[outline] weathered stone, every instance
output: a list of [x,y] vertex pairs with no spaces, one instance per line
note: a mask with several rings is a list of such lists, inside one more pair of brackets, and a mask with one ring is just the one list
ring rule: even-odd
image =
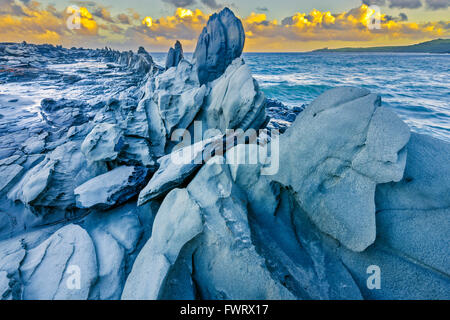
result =
[[136,167],[122,166],[96,177],[86,182],[75,189],[74,192],[76,196],[76,203],[79,208],[92,208],[103,209],[124,203],[137,194],[145,182],[147,177],[148,169],[141,167]]
[[167,55],[165,66],[166,70],[172,67],[176,67],[179,63],[184,57],[183,55],[183,51],[181,43],[178,41],[175,42],[174,48],[170,48]]
[[345,87],[330,90],[324,93],[302,112],[295,122],[280,139],[280,171],[272,178],[286,187],[292,188],[300,205],[322,232],[329,234],[354,251],[362,251],[375,241],[376,234],[375,211],[375,188],[377,184],[392,181],[398,181],[402,178],[406,159],[406,145],[410,136],[408,127],[392,112],[380,106],[380,97],[363,89]]
[[241,22],[230,9],[225,8],[218,14],[214,14],[210,17],[206,27],[203,30],[199,37],[194,54],[194,59],[200,84],[203,84],[214,80],[221,76],[230,63],[241,55],[244,46],[245,36],[244,30]]

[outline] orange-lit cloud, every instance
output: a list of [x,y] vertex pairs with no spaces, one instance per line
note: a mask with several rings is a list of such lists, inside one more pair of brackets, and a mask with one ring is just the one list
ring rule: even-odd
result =
[[[275,20],[268,20],[264,14],[253,14],[243,20],[247,38],[247,50],[257,50],[270,39],[271,46],[287,50],[296,43],[301,48],[302,43],[310,41],[322,41],[373,42],[385,42],[403,40],[416,40],[449,36],[449,22],[439,22],[422,24],[402,22],[394,20],[384,14],[377,13],[366,5],[362,5],[349,11],[336,14],[314,10],[309,13],[297,13],[285,19],[281,23]],[[374,18],[379,20],[379,29],[376,24]]]
[[[152,51],[165,51],[177,40],[181,41],[186,51],[193,51],[198,37],[210,15],[198,9],[194,10],[181,8],[176,9],[173,15],[164,17],[142,16],[131,9],[113,16],[109,10],[92,2],[80,8],[80,29],[71,30],[66,26],[71,14],[70,8],[60,12],[51,6],[44,7],[35,1],[2,0],[2,8],[0,12],[0,38],[4,41],[19,42],[25,40],[31,42],[61,44],[66,46],[79,45],[95,47],[109,46],[122,49],[134,49],[142,44]],[[263,13],[252,13],[246,17],[241,17],[246,33],[246,51],[299,51],[315,49],[319,47],[358,46],[393,44],[404,44],[442,37],[450,37],[450,21],[422,23],[408,22],[375,12],[365,4],[345,12],[336,13],[314,10],[308,13],[297,12],[280,21],[270,19]],[[370,29],[373,18],[380,19],[380,29]]]

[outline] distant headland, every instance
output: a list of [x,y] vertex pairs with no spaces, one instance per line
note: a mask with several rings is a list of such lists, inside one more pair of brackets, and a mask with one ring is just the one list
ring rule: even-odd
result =
[[349,48],[329,49],[327,48],[315,50],[312,52],[385,52],[408,53],[450,53],[450,39],[437,39],[412,45],[406,46],[383,46],[379,47],[357,48]]

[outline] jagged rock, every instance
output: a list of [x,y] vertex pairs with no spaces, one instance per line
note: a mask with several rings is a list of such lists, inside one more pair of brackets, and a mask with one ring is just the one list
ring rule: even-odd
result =
[[0,300],[7,300],[10,294],[10,289],[11,291],[9,284],[10,281],[8,277],[7,278],[7,273],[4,271],[0,271]]
[[165,154],[166,136],[166,130],[163,122],[159,113],[158,106],[151,98],[145,98],[140,101],[138,108],[142,108],[146,112],[148,121],[149,134],[149,139],[151,142],[151,153],[156,157],[161,157]]
[[90,235],[93,241],[96,251],[98,267],[98,279],[90,294],[89,299],[99,299],[101,300],[120,299],[125,282],[127,273],[128,265],[133,252],[138,249],[137,245],[144,232],[144,228],[138,216],[130,206],[124,206],[105,212],[95,212],[88,216],[83,224]]
[[216,158],[212,158],[211,163],[204,166],[186,189],[200,207],[202,212],[205,227],[203,234],[195,245],[192,260],[193,276],[201,298],[208,299],[293,299],[294,295],[280,283],[276,281],[267,268],[263,258],[259,255],[253,243],[247,215],[247,200],[241,189],[234,184],[227,165],[214,164]]
[[155,220],[152,235],[150,239],[140,252],[133,266],[133,268],[128,278],[122,295],[122,299],[129,300],[155,300],[160,296],[162,287],[170,268],[176,261],[180,251],[185,244],[191,240],[201,232],[203,228],[200,209],[196,203],[191,198],[185,189],[175,189],[168,194],[158,212]]
[[182,46],[180,42],[176,41],[174,48],[170,48],[168,52],[166,60],[165,67],[166,70],[172,67],[176,67],[183,58],[184,58]]
[[75,126],[84,124],[88,120],[85,114],[90,108],[83,102],[66,99],[55,100],[50,98],[46,98],[41,101],[41,108],[44,113],[42,114],[44,118],[51,126],[55,126],[59,128],[67,128],[71,126]]
[[199,86],[194,76],[193,67],[187,60],[182,60],[175,69],[173,68],[157,76],[155,80],[155,89],[154,100],[157,104],[160,117],[164,123],[167,136],[169,137],[175,128],[185,129],[193,120],[202,106],[204,98],[207,92],[206,86]]
[[241,22],[230,9],[225,8],[218,14],[214,14],[210,17],[206,27],[203,30],[199,37],[193,58],[195,62],[196,67],[200,84],[204,84],[214,80],[221,76],[230,63],[241,55],[244,46],[245,36],[244,30]]
[[24,168],[20,165],[16,164],[11,164],[9,165],[1,165],[0,168],[0,193],[4,192],[9,190],[9,189],[23,172]]
[[287,187],[291,187],[296,194],[297,201],[321,231],[330,235],[352,250],[362,251],[375,241],[376,234],[375,211],[375,188],[377,184],[401,180],[406,162],[406,144],[410,138],[409,128],[392,112],[380,106],[380,97],[366,90],[346,87],[329,90],[324,93],[302,112],[295,122],[280,139],[280,170],[272,179]]
[[117,125],[106,123],[100,123],[95,126],[85,139],[81,146],[81,150],[86,157],[90,162],[101,161],[110,161],[116,159],[124,143],[122,130]]
[[258,85],[251,75],[251,71],[241,58],[237,58],[231,63],[220,78],[213,82],[211,91],[206,100],[205,105],[201,112],[200,118],[203,122],[205,128],[216,128],[225,133],[226,129],[239,129],[246,130],[251,127],[257,129],[263,124],[266,119],[264,105],[264,95],[259,89]]
[[94,178],[86,182],[75,189],[74,192],[76,196],[76,203],[79,208],[92,208],[103,209],[124,203],[138,193],[140,189],[146,181],[148,169],[143,167],[122,166]]
[[226,155],[227,161],[233,181],[247,194],[248,204],[249,226],[251,230],[253,242],[258,252],[265,260],[273,277],[284,284],[298,299],[361,299],[361,294],[356,284],[341,262],[321,244],[319,232],[315,231],[305,214],[301,212],[291,194],[270,181],[269,177],[260,174],[264,173],[263,167],[269,155],[269,150],[264,146],[240,144],[228,151]]
[[48,135],[48,133],[43,133],[43,134],[36,136],[31,137],[25,141],[24,145],[24,149],[25,153],[30,154],[38,154],[43,152],[45,148],[45,140]]
[[[193,288],[193,280],[199,296],[205,299],[272,299],[295,298],[288,290],[273,279],[264,262],[253,246],[247,218],[245,195],[233,183],[226,165],[213,164],[219,160],[214,157],[211,162],[203,167],[186,189],[172,191],[165,199],[157,215],[153,228],[154,232],[145,248],[162,248],[142,250],[136,261],[136,265],[127,282],[123,297],[134,299],[165,297],[170,298],[177,296],[192,296]],[[181,283],[175,284],[176,279],[172,277],[182,274]],[[146,278],[146,285],[138,284],[139,279]],[[137,285],[141,288],[135,296],[134,289]],[[173,245],[167,245],[168,237],[173,241]],[[149,263],[156,267],[151,268],[143,267]],[[163,250],[164,255],[154,254]],[[171,226],[168,232],[164,226]],[[179,227],[173,228],[174,223]],[[254,279],[250,283],[247,279]],[[186,221],[179,219],[183,217]]]
[[[60,229],[56,232],[48,239],[35,248],[28,250],[20,268],[21,279],[23,284],[23,290],[22,295],[23,299],[30,300],[36,299],[41,300],[58,300],[62,299],[66,300],[70,299],[83,300],[87,299],[91,287],[94,283],[97,277],[97,266],[94,246],[91,239],[85,230],[78,226],[74,225],[69,225]],[[79,281],[79,288],[77,288],[76,278],[73,283],[71,276],[76,276],[76,274],[80,274]]]
[[144,74],[156,72],[160,69],[155,65],[151,56],[143,47],[139,47],[137,54],[135,54],[131,51],[119,53],[120,52],[114,51],[111,53],[113,60],[129,69],[133,70],[139,74]]
[[145,188],[140,192],[139,196],[138,205],[140,206],[151,200],[159,197],[165,194],[169,191],[181,185],[198,170],[211,153],[217,143],[222,141],[222,136],[218,136],[210,139],[201,141],[189,146],[180,149],[159,159],[159,168],[155,173]]
[[[88,165],[76,142],[68,142],[60,146],[50,153],[37,165],[28,171],[14,187],[8,192],[8,198],[14,201],[20,201],[26,204],[36,207],[47,207],[63,209],[74,207],[75,203],[74,189],[88,180],[106,171],[102,165]],[[64,215],[64,211],[59,210],[52,218],[59,219],[61,214]],[[47,216],[49,212],[45,212],[46,219],[51,217]]]
[[147,139],[143,139],[139,138],[126,136],[124,139],[124,145],[117,159],[122,163],[133,165],[143,166],[151,168],[156,168],[156,161],[151,153],[151,147]]

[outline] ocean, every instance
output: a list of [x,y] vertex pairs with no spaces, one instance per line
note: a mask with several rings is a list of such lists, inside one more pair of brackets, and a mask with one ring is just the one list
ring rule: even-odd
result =
[[[428,134],[444,140],[450,141],[450,55],[430,54],[374,53],[244,53],[244,59],[251,69],[254,77],[267,97],[277,100],[291,107],[309,104],[323,92],[336,86],[354,86],[366,88],[382,97],[383,105],[392,109],[416,132]],[[157,63],[164,64],[165,54],[151,54]],[[192,54],[186,54],[186,59],[191,59]]]

